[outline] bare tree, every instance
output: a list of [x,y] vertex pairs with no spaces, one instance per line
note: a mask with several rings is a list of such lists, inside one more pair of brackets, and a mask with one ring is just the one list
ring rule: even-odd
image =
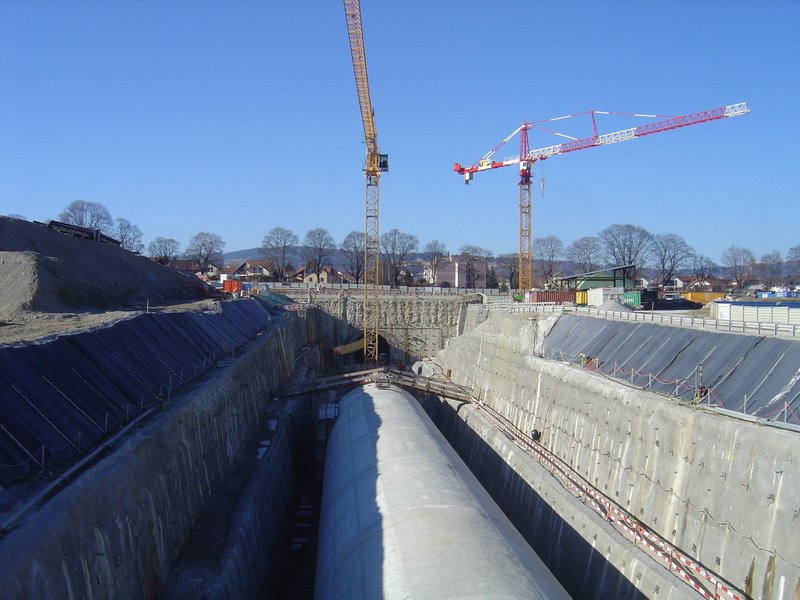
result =
[[81,227],[97,230],[108,235],[112,235],[113,231],[114,223],[108,209],[103,205],[98,203],[81,200],[75,200],[69,204],[66,208],[59,216],[60,221]]
[[481,278],[486,279],[488,258],[491,254],[491,251],[475,245],[465,245],[460,248],[460,256],[465,268],[466,288],[474,289],[477,283]]
[[768,290],[780,284],[783,279],[783,259],[779,251],[774,251],[766,255],[762,256],[758,268],[758,277]]
[[364,274],[365,266],[365,241],[366,237],[364,231],[354,231],[349,232],[342,242],[340,247],[345,261],[345,271],[355,279],[355,283],[360,283]]
[[789,249],[786,259],[787,267],[787,284],[796,283],[800,278],[800,244]]
[[315,228],[308,231],[305,236],[303,243],[302,256],[307,268],[311,270],[316,274],[318,278],[323,268],[328,265],[336,247],[336,242],[329,232],[323,228]]
[[423,251],[431,272],[431,284],[436,286],[437,280],[437,274],[440,267],[447,257],[447,250],[445,246],[441,241],[434,239],[426,244]]
[[711,276],[715,271],[717,266],[710,258],[695,253],[692,257],[692,269],[693,273],[698,279],[705,280]]
[[186,250],[186,254],[197,266],[199,271],[206,273],[211,265],[221,266],[223,261],[223,255],[225,243],[219,235],[207,232],[199,232],[191,238]]
[[140,228],[123,218],[117,218],[117,226],[115,234],[118,240],[121,242],[121,246],[125,249],[132,252],[141,252],[145,249],[142,240],[142,232]]
[[535,261],[538,263],[539,269],[546,284],[549,286],[553,284],[557,271],[557,263],[564,253],[564,244],[557,236],[551,235],[543,238],[535,238],[533,242],[533,253]]
[[500,268],[500,274],[504,277],[508,284],[509,288],[514,289],[518,289],[518,273],[517,273],[519,261],[519,255],[515,253],[509,253],[498,256],[498,264]]
[[660,234],[652,236],[650,251],[655,263],[655,267],[658,271],[660,278],[662,284],[673,278],[677,271],[688,266],[694,254],[692,249],[681,236],[674,234]]
[[573,262],[582,273],[593,272],[600,266],[602,250],[600,240],[594,236],[585,236],[573,241],[568,247],[566,251],[566,259]]
[[381,236],[380,245],[388,273],[389,279],[393,286],[399,285],[400,276],[403,270],[407,268],[408,260],[411,254],[417,251],[418,247],[418,238],[412,234],[403,233],[396,229],[393,229]]
[[278,281],[284,281],[286,278],[291,267],[290,257],[293,249],[298,243],[298,236],[291,230],[281,227],[275,227],[268,232],[263,238],[260,253],[272,261]]
[[171,263],[178,254],[180,247],[179,242],[171,238],[156,237],[148,246],[148,255],[157,262],[163,265],[167,265]]
[[722,265],[728,270],[729,276],[734,278],[737,287],[741,287],[751,278],[755,257],[751,250],[734,245],[730,245],[722,254],[721,261]]
[[496,289],[500,287],[496,272],[494,265],[491,265],[487,274],[486,284],[486,288],[492,289]]
[[640,267],[644,266],[647,258],[652,236],[650,232],[641,227],[629,224],[614,224],[600,231],[599,237],[606,261],[612,263],[616,266],[635,264]]

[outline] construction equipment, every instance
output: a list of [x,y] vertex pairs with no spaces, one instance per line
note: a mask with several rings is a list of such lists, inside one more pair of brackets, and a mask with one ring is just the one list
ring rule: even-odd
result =
[[363,324],[364,336],[363,343],[365,363],[378,363],[378,338],[380,311],[379,278],[380,270],[379,203],[379,181],[381,173],[388,171],[388,155],[380,153],[377,141],[377,134],[369,88],[359,0],[344,0],[344,8],[357,92],[364,132],[366,147],[366,161],[364,167],[366,182],[365,205],[365,258]]
[[[471,166],[465,167],[458,163],[454,163],[454,171],[464,176],[466,185],[470,182],[474,173],[519,164],[520,181],[519,188],[520,231],[519,236],[519,290],[530,290],[532,282],[531,175],[534,163],[553,156],[619,142],[627,141],[649,135],[729,117],[744,115],[750,112],[746,102],[735,104],[682,116],[672,116],[629,113],[619,113],[595,110],[538,121],[523,123]],[[604,134],[597,134],[596,115],[622,115],[630,117],[661,118],[665,120]],[[543,128],[540,124],[572,118],[590,114],[592,125],[592,136],[580,139]],[[566,143],[529,150],[528,133],[532,128],[569,139]],[[520,150],[518,156],[502,160],[493,160],[493,155],[519,132]]]

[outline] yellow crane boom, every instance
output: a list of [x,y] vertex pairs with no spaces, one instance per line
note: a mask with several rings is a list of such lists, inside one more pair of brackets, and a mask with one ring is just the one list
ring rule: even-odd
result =
[[365,261],[363,323],[364,336],[363,343],[365,363],[378,363],[378,342],[380,315],[380,300],[379,289],[380,259],[379,214],[380,198],[379,187],[380,173],[388,171],[388,157],[378,151],[377,134],[369,87],[360,5],[359,0],[344,0],[344,9],[356,86],[364,132],[367,155],[364,169],[366,181],[365,206]]

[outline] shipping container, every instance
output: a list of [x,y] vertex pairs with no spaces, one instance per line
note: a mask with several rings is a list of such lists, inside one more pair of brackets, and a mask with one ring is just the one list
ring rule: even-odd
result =
[[575,303],[575,291],[533,291],[529,293],[530,303],[549,303],[562,304],[565,302]]
[[707,303],[723,297],[725,295],[720,292],[709,292],[695,291],[693,292],[684,292],[680,295],[690,301],[703,304],[707,304]]
[[657,290],[641,290],[641,303],[642,309],[648,310],[652,310],[658,298],[658,294]]
[[624,292],[624,288],[620,287],[616,287],[612,288],[595,288],[588,290],[588,304],[592,306],[600,306],[610,299],[615,298],[622,299]]
[[580,291],[576,291],[575,304],[584,306],[588,304],[588,292],[584,290]]
[[238,293],[241,289],[241,283],[239,280],[231,279],[226,279],[223,283],[223,291],[229,293]]
[[628,306],[635,309],[640,309],[642,306],[642,296],[641,291],[625,291],[623,295],[623,303]]

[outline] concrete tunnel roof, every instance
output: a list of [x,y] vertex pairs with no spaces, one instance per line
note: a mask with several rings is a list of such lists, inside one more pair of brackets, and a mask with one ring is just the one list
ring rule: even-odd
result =
[[383,390],[373,383],[348,393],[340,402],[340,413],[328,443],[322,504],[315,598],[438,598],[499,598],[510,599],[569,598],[565,591],[453,450],[410,394],[393,386]]

